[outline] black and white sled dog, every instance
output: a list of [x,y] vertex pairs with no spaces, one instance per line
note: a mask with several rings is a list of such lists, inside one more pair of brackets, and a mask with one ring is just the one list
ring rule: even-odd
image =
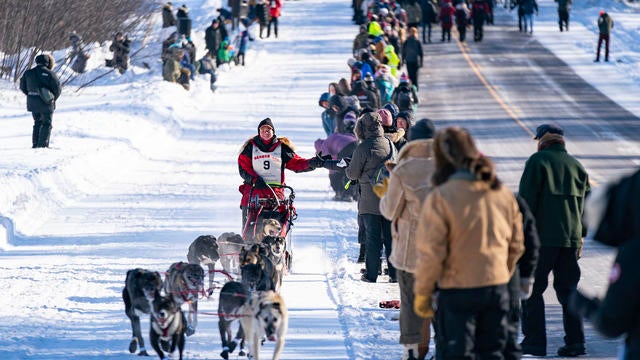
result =
[[150,339],[153,348],[159,356],[161,360],[167,359],[162,349],[172,354],[177,347],[179,351],[179,359],[182,360],[185,343],[186,319],[179,305],[175,302],[171,296],[160,296],[158,293],[152,303],[152,307],[150,323],[151,324]]
[[218,241],[220,261],[223,269],[228,273],[238,274],[240,271],[240,267],[238,260],[240,251],[245,244],[245,243],[241,235],[231,232],[225,232],[218,237]]
[[164,282],[164,290],[166,295],[171,297],[180,308],[185,303],[189,303],[189,310],[187,318],[187,326],[185,331],[187,336],[194,334],[197,326],[197,312],[198,298],[200,294],[204,294],[203,282],[204,278],[204,270],[199,264],[190,264],[183,262],[176,262],[171,265],[167,272]]
[[276,291],[259,291],[251,294],[249,299],[243,306],[241,313],[251,315],[240,317],[241,324],[249,350],[249,358],[259,360],[259,352],[262,342],[265,337],[270,341],[275,341],[275,346],[272,360],[278,360],[285,344],[285,337],[288,326],[288,318],[287,309],[283,299]]
[[207,267],[208,271],[209,285],[206,293],[210,296],[213,292],[215,286],[214,285],[215,263],[220,259],[219,250],[219,246],[214,236],[208,235],[201,235],[193,241],[189,247],[187,257],[189,264],[196,264]]
[[273,279],[274,281],[275,291],[279,292],[282,285],[282,281],[285,267],[286,239],[281,236],[272,236],[271,235],[263,237],[262,243],[265,244],[268,250],[268,256],[271,261],[273,265],[274,274]]
[[233,353],[236,347],[240,344],[240,349],[239,356],[244,356],[244,334],[241,326],[239,326],[234,339],[231,327],[234,321],[247,314],[242,314],[243,306],[248,300],[250,296],[250,292],[246,286],[239,282],[233,281],[228,281],[223,287],[220,292],[218,310],[219,322],[218,322],[222,347],[221,357],[227,360],[229,359],[229,354]]
[[162,288],[162,279],[159,273],[139,268],[128,270],[126,275],[125,286],[122,293],[122,297],[125,304],[125,312],[131,322],[132,332],[132,339],[129,346],[129,352],[134,353],[139,346],[140,351],[137,355],[148,356],[142,336],[139,313],[149,314],[151,310],[151,303],[160,292]]

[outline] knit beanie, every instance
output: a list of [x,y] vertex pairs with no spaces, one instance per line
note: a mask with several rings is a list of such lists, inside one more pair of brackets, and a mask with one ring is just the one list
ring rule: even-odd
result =
[[423,118],[415,123],[410,129],[409,134],[409,140],[428,139],[433,139],[435,132],[435,127],[432,121],[426,118]]
[[275,129],[272,122],[270,118],[266,118],[260,122],[258,126],[258,132],[261,127],[266,125],[267,126],[271,127],[271,128],[275,134]]
[[388,103],[383,106],[384,109],[388,110],[391,114],[393,118],[397,117],[399,110],[398,106],[392,103]]
[[380,115],[381,121],[381,125],[384,127],[391,127],[393,124],[393,119],[392,115],[390,111],[386,109],[380,109],[376,112]]

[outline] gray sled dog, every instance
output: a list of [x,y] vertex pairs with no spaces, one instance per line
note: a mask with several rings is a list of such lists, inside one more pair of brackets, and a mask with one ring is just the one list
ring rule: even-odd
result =
[[210,235],[201,235],[193,241],[189,247],[187,257],[189,264],[196,264],[207,267],[209,280],[207,292],[209,296],[213,293],[214,287],[215,264],[220,258],[219,251],[219,247],[215,237]]
[[204,270],[200,265],[194,264],[190,264],[183,262],[176,262],[171,265],[167,272],[164,282],[164,290],[166,295],[171,297],[179,307],[188,302],[189,306],[189,312],[187,318],[187,326],[185,331],[187,336],[194,334],[197,326],[197,312],[198,298],[200,294],[204,294],[203,282],[204,278]]
[[274,291],[257,291],[252,294],[249,300],[243,306],[242,314],[247,314],[252,316],[242,316],[240,319],[241,324],[249,350],[249,358],[260,360],[259,352],[262,342],[265,337],[270,341],[275,341],[275,346],[272,360],[278,360],[285,344],[285,337],[288,326],[288,318],[287,309],[283,299],[279,294]]
[[238,260],[240,251],[245,244],[241,235],[231,232],[225,232],[218,237],[219,255],[222,268],[228,273],[240,274],[240,267]]
[[125,312],[131,322],[132,332],[132,339],[129,346],[129,352],[134,354],[139,345],[140,352],[137,355],[148,356],[142,336],[139,313],[149,314],[151,310],[151,304],[155,297],[159,295],[162,288],[162,281],[160,273],[138,268],[127,271],[126,275],[125,286],[122,292],[122,297],[125,304]]

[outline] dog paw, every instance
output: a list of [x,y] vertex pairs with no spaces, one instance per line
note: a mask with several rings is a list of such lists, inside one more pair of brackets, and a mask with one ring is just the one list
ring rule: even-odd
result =
[[135,338],[130,342],[129,349],[130,353],[135,353],[135,352],[137,349],[138,342],[137,338]]
[[229,348],[229,353],[232,353],[235,349],[237,346],[237,342],[233,341],[231,342],[230,342],[228,346]]
[[207,290],[207,295],[208,297],[212,296],[214,291],[214,287],[211,287],[211,288]]
[[238,354],[239,356],[243,356],[247,355],[245,351],[243,350],[241,350]]
[[229,351],[227,350],[225,350],[221,352],[220,355],[223,359],[228,360],[229,358]]
[[195,329],[190,325],[186,327],[185,333],[188,337],[189,336],[193,335],[195,333]]
[[138,356],[149,356],[149,355],[146,350],[142,350],[144,351],[140,351],[138,354]]

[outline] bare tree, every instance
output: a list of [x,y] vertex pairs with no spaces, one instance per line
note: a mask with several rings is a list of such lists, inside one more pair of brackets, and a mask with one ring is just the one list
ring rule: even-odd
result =
[[153,0],[112,0],[106,1],[84,0],[3,0],[3,5],[0,9],[0,76],[13,76],[13,80],[17,81],[25,70],[31,66],[36,55],[44,51],[58,50],[68,46],[68,36],[74,30],[88,42],[103,42],[111,39],[116,32],[137,33],[149,26],[150,16],[158,7]]

